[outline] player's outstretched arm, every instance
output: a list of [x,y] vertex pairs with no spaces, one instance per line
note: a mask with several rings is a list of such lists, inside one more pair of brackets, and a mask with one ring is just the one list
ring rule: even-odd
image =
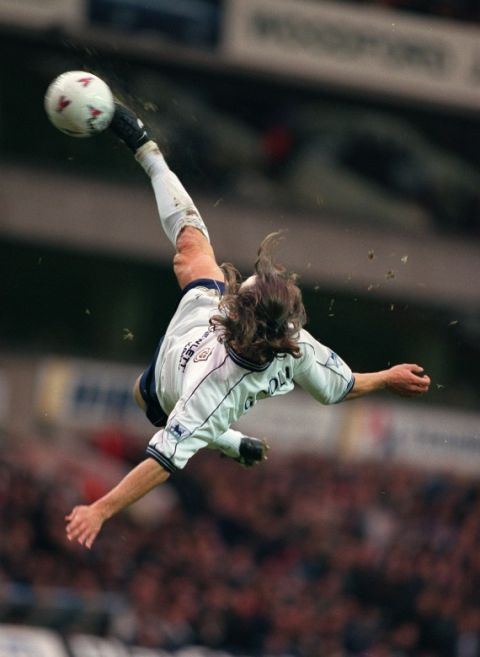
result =
[[408,397],[418,396],[427,392],[431,382],[430,378],[424,372],[423,368],[415,364],[401,364],[392,367],[386,370],[370,373],[355,373],[355,384],[345,399],[352,399],[357,398],[378,390],[387,389],[396,394]]
[[161,465],[151,458],[147,458],[126,475],[111,491],[95,502],[89,505],[76,506],[69,515],[65,517],[66,523],[66,534],[69,541],[75,540],[89,549],[91,548],[105,521],[142,497],[155,487],[168,479],[169,474]]

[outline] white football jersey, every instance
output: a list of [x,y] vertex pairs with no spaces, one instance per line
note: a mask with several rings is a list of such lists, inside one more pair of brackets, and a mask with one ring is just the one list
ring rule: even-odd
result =
[[171,471],[182,468],[201,447],[214,446],[216,439],[227,431],[229,427],[261,399],[288,393],[298,384],[324,405],[340,402],[353,387],[354,379],[351,370],[332,350],[315,340],[307,331],[302,329],[299,334],[300,358],[283,355],[264,365],[249,362],[217,340],[219,335],[209,325],[209,318],[219,312],[220,289],[209,289],[203,286],[190,288],[183,297],[168,327],[155,363],[155,391],[161,406],[168,416],[166,426],[158,431],[150,442],[146,453]]

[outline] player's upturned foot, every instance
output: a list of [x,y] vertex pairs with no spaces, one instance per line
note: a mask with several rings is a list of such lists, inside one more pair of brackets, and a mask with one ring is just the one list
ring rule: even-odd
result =
[[150,140],[144,125],[134,112],[117,101],[115,101],[115,110],[113,118],[110,124],[111,129],[117,137],[123,141],[128,147],[134,153],[142,146]]
[[257,438],[247,437],[243,437],[240,442],[239,453],[240,451],[240,456],[234,460],[246,467],[251,467],[267,459],[267,453],[269,448],[266,442]]

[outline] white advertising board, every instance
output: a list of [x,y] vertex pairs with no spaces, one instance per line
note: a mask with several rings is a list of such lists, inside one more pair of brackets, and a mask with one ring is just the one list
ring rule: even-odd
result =
[[129,653],[126,648],[118,641],[113,639],[109,640],[88,635],[78,634],[70,638],[69,645],[73,653],[74,657],[128,657]]
[[0,23],[16,25],[20,25],[24,27],[35,28],[74,25],[79,23],[84,16],[86,3],[81,0],[0,0]]
[[35,383],[35,401],[34,405],[36,419],[41,423],[88,430],[104,426],[120,425],[126,430],[143,432],[151,427],[143,413],[135,404],[132,393],[133,384],[141,372],[141,367],[85,359],[47,358],[39,363]]
[[480,101],[480,29],[435,18],[415,17],[399,12],[388,11],[345,3],[313,2],[306,0],[228,0],[223,41],[224,56],[229,62],[286,75],[314,79],[320,82],[396,96],[415,98],[442,104],[478,108]]
[[67,657],[67,653],[63,645],[63,643],[57,635],[50,631],[38,628],[9,625],[0,625],[0,657]]
[[408,463],[426,469],[438,469],[475,474],[480,473],[480,425],[478,413],[470,413],[452,409],[426,406],[415,402],[400,404],[381,403],[370,401],[353,402],[347,437],[343,445],[344,457],[358,459],[368,458]]

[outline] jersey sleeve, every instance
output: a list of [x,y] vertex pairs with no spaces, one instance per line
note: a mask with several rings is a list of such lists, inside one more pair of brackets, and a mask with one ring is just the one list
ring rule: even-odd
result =
[[204,390],[198,389],[183,397],[178,401],[169,417],[165,427],[161,429],[152,437],[146,450],[147,455],[155,459],[166,469],[171,472],[184,468],[190,458],[203,447],[217,447],[214,443],[220,436],[224,435],[233,420],[229,411],[231,389],[226,381],[217,381],[217,385],[207,385]]
[[353,387],[355,380],[351,370],[345,362],[333,351],[313,338],[307,331],[301,330],[299,341],[303,356],[295,363],[294,381],[317,400],[324,404],[333,404],[342,401]]

